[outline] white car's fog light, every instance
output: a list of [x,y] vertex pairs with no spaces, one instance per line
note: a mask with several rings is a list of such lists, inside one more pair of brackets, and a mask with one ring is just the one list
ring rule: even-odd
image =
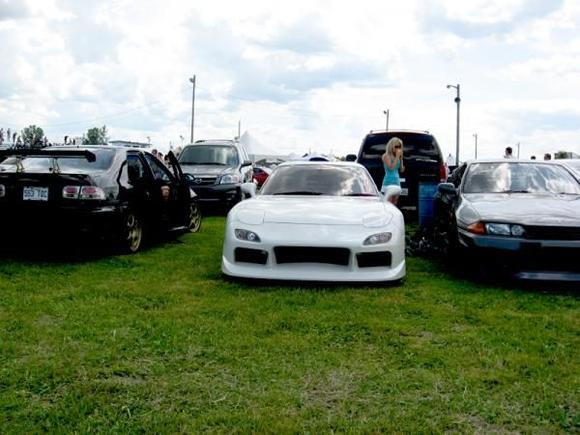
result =
[[522,237],[525,233],[525,229],[520,225],[512,225],[511,228],[511,234],[516,237]]
[[380,233],[372,235],[366,238],[363,244],[364,245],[374,245],[387,243],[391,240],[392,236],[392,233],[388,232],[382,232],[384,233]]
[[509,224],[491,223],[487,223],[486,225],[485,223],[486,232],[487,234],[492,235],[498,235],[507,236],[511,235],[511,231],[510,226]]
[[235,229],[235,235],[237,239],[245,241],[254,242],[260,242],[260,240],[259,236],[255,233],[254,232],[242,229]]

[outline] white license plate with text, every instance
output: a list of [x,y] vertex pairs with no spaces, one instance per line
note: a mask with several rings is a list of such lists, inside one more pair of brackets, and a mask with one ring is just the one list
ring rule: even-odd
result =
[[49,189],[46,187],[23,187],[23,201],[48,201],[48,195]]

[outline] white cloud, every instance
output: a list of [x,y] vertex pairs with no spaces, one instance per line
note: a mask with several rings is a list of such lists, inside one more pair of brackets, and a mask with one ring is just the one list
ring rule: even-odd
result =
[[282,151],[329,150],[342,154],[355,151],[368,130],[384,126],[383,109],[391,109],[391,127],[428,129],[436,135],[446,155],[455,147],[455,94],[444,88],[447,83],[461,83],[463,91],[461,143],[466,156],[472,156],[473,132],[480,136],[480,156],[500,155],[506,145],[520,142],[538,154],[552,139],[579,151],[580,126],[574,129],[574,97],[580,90],[578,68],[580,8],[577,1],[503,0],[416,0],[405,2],[363,0],[359,2],[311,1],[273,2],[264,0],[195,2],[175,0],[110,0],[77,2],[73,0],[29,0],[22,2],[0,0],[0,58],[10,61],[0,77],[0,126],[22,127],[30,123],[42,124],[50,137],[75,136],[96,125],[106,124],[113,137],[145,141],[147,136],[162,148],[180,142],[179,136],[189,137],[191,86],[187,79],[197,73],[196,137],[230,137],[236,133],[239,119],[260,141]]

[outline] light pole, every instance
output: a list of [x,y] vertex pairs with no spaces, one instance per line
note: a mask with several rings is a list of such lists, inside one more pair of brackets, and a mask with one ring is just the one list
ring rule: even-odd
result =
[[518,142],[517,145],[517,157],[519,160],[520,156],[520,142]]
[[383,112],[386,116],[386,131],[388,131],[389,127],[389,116],[390,110],[388,109],[384,110],[383,111]]
[[448,89],[452,88],[456,89],[457,93],[456,97],[454,101],[456,102],[457,106],[457,111],[456,134],[456,165],[459,165],[459,160],[460,138],[460,100],[461,102],[460,95],[460,85],[459,84],[455,85],[447,85]]
[[478,135],[479,134],[475,133],[473,135],[475,142],[475,160],[477,160],[478,144]]
[[194,143],[194,127],[195,105],[195,101],[196,79],[196,75],[194,74],[192,78],[188,79],[192,84],[192,107],[191,126],[191,130],[190,143]]

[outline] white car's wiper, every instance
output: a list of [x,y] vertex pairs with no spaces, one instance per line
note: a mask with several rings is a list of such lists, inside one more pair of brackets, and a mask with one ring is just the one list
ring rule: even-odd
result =
[[324,194],[320,192],[304,191],[289,191],[287,192],[279,192],[272,194],[275,195],[318,195],[322,195]]

